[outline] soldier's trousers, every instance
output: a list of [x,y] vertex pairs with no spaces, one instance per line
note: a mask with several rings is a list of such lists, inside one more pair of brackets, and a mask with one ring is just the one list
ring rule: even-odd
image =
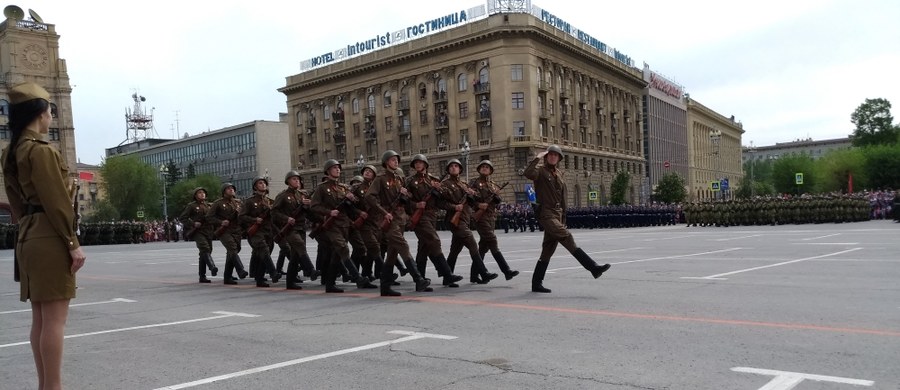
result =
[[405,229],[407,218],[406,214],[399,209],[393,215],[394,217],[388,230],[384,232],[384,237],[387,243],[387,251],[382,272],[390,272],[396,265],[398,256],[404,261],[413,261],[408,244],[403,235]]
[[432,258],[433,263],[434,259],[443,255],[441,247],[441,242],[436,230],[435,224],[436,220],[432,218],[422,217],[414,230],[414,232],[418,240],[416,259],[416,265],[420,274],[425,277],[425,271],[427,264],[428,258]]
[[450,254],[448,258],[448,263],[450,267],[451,271],[455,271],[456,260],[463,247],[468,249],[472,260],[471,275],[487,273],[487,270],[478,251],[478,247],[468,223],[468,218],[461,218],[457,227],[450,224],[452,235]]
[[204,277],[208,268],[216,267],[212,262],[211,253],[212,252],[211,237],[212,233],[210,232],[197,231],[193,238],[199,253],[199,273],[201,277]]
[[272,241],[269,233],[261,230],[248,239],[250,245],[252,249],[252,253],[250,263],[251,275],[259,282],[264,279],[264,273],[268,273],[273,279],[278,279],[277,271],[271,257],[271,253],[273,249]]
[[560,217],[551,214],[546,216],[546,214],[541,216],[540,222],[544,229],[544,234],[542,246],[542,251],[538,261],[549,261],[556,249],[558,244],[562,244],[573,255],[578,248],[571,233],[567,230]]
[[220,236],[219,240],[226,249],[225,272],[223,276],[227,280],[233,279],[232,278],[231,272],[236,269],[239,275],[246,272],[243,265],[238,256],[241,249],[241,240],[242,240],[240,231],[227,231]]
[[284,238],[284,243],[287,244],[290,250],[290,255],[288,256],[289,268],[293,267],[291,263],[300,262],[297,266],[305,272],[307,276],[311,276],[315,270],[315,268],[308,255],[305,238],[306,234],[304,230],[291,230]]
[[363,263],[361,273],[364,276],[371,276],[380,277],[381,270],[383,262],[382,257],[381,239],[383,233],[377,224],[367,220],[360,229],[360,235],[366,250],[367,261]]

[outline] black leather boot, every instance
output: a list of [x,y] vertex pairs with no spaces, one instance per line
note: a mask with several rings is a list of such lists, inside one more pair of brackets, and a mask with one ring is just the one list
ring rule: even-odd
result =
[[[412,260],[408,262],[404,260],[404,262],[398,261],[396,263],[396,267],[398,270],[399,274],[401,277],[406,275],[412,270],[416,269],[416,267],[412,264]],[[404,264],[404,263],[408,263],[409,264]]]
[[399,296],[403,295],[400,292],[396,291],[391,288],[392,284],[393,275],[389,273],[385,272],[381,273],[380,284],[380,296]]
[[299,273],[299,259],[295,259],[292,257],[289,261],[287,269],[286,278],[286,289],[291,290],[301,290],[303,286],[300,286]]
[[[418,272],[420,276],[425,277],[427,268],[428,257],[425,252],[417,252],[415,262],[416,267]],[[440,273],[440,271],[438,276],[442,276]]]
[[236,256],[230,255],[226,255],[225,266],[224,273],[223,274],[224,284],[229,285],[234,285],[239,284],[233,279],[234,265],[234,257]]
[[590,271],[595,279],[598,278],[612,266],[609,264],[599,265],[588,255],[579,247],[573,254],[580,264],[585,268]]
[[510,269],[510,268],[504,257],[501,252],[497,251],[496,252],[492,252],[492,254],[499,267],[505,276],[506,280],[510,280],[516,276],[519,275],[519,271]]
[[205,259],[206,264],[211,274],[211,276],[217,276],[218,270],[214,261],[211,255],[212,254],[208,252],[204,252],[201,256]]
[[349,274],[351,280],[356,283],[358,288],[365,289],[371,289],[379,287],[370,282],[367,278],[362,277],[358,272],[356,267],[352,265],[351,259],[345,259],[343,262]]
[[413,259],[404,259],[408,271],[415,283],[417,292],[431,292],[434,290],[429,286],[431,282],[424,278],[419,274],[417,269],[413,263]]
[[545,293],[549,293],[552,291],[550,289],[543,287],[542,282],[544,278],[550,261],[541,261],[539,260],[536,264],[532,279],[532,292]]
[[245,279],[249,274],[246,270],[238,254],[234,254],[234,269],[237,270],[238,277],[241,279]]
[[[483,284],[487,284],[492,280],[497,278],[499,276],[495,273],[489,273],[481,257],[480,256],[472,259],[473,263],[471,269],[472,275],[470,279],[473,283]],[[478,275],[477,279],[475,275]]]
[[307,277],[311,280],[316,280],[321,274],[320,270],[316,270],[314,265],[308,255],[303,255],[300,259],[301,265]]
[[289,256],[288,251],[281,249],[280,248],[279,252],[275,267],[276,267],[276,271],[280,274],[285,274],[285,270],[284,272],[283,270],[285,259]]
[[343,293],[345,290],[336,287],[336,280],[338,276],[341,271],[342,265],[338,262],[332,261],[329,265],[323,278],[325,285],[326,289],[326,293]]
[[440,254],[435,256],[431,256],[431,259],[435,267],[439,272],[440,275],[443,275],[443,279],[442,284],[447,287],[455,288],[460,286],[456,282],[462,281],[463,277],[458,275],[453,275],[452,271],[451,271],[446,259],[443,254]]

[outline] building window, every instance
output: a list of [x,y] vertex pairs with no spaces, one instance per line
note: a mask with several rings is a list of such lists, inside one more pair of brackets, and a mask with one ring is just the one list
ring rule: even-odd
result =
[[418,88],[419,96],[420,100],[424,100],[427,98],[427,94],[426,85],[423,83],[419,83]]
[[465,73],[460,73],[457,78],[458,82],[458,92],[462,92],[467,90],[467,74]]
[[524,76],[523,72],[524,72],[522,64],[514,64],[512,65],[511,66],[511,80],[514,81],[522,81]]
[[480,125],[478,129],[478,134],[479,144],[484,144],[485,142],[489,142],[492,138],[492,129],[490,125]]
[[436,90],[439,91],[439,95],[442,99],[446,99],[446,81],[442,78],[441,78],[437,80],[435,87]]
[[302,112],[298,111],[296,114],[296,119],[298,128],[303,126],[302,119]]
[[0,116],[8,116],[9,114],[9,105],[8,101],[4,99],[0,99]]
[[514,92],[516,93],[512,93],[512,108],[515,109],[523,109],[525,108],[524,99],[524,93],[522,92]]
[[393,129],[393,117],[389,116],[384,118],[385,124],[385,132],[391,132]]
[[390,107],[391,105],[392,104],[390,91],[386,91],[384,94],[383,98],[384,102],[384,107]]
[[331,116],[331,106],[330,104],[323,106],[323,121],[327,121],[330,120]]
[[420,146],[422,149],[426,149],[430,148],[430,139],[429,135],[422,135],[420,139]]
[[525,134],[525,122],[523,121],[513,121],[513,135],[516,136],[524,136]]
[[352,101],[352,113],[354,114],[358,114],[360,109],[359,100],[358,98],[353,98]]
[[427,110],[420,110],[420,125],[424,125],[428,124],[428,114]]
[[369,94],[367,100],[367,106],[369,109],[370,113],[374,113],[375,109],[375,98],[373,94]]
[[464,119],[468,117],[468,102],[462,102],[460,103],[459,104],[459,115],[460,119]]
[[50,128],[49,131],[49,140],[52,141],[59,141],[60,139],[60,132],[58,128]]
[[58,116],[58,109],[55,103],[50,103],[51,115],[52,118],[57,118]]
[[360,134],[360,123],[356,122],[358,123],[353,123],[352,128],[353,126],[353,134],[354,138],[359,138]]
[[8,126],[6,125],[0,125],[0,139],[9,139],[10,137],[10,131]]
[[469,140],[468,129],[461,129],[460,132],[460,136],[459,145],[462,146],[465,142]]
[[481,84],[485,84],[489,82],[489,71],[488,67],[484,67],[480,70],[479,75],[479,77],[478,82],[479,80]]
[[525,168],[528,164],[528,148],[516,148],[514,153],[515,165],[517,169],[521,168]]
[[304,144],[304,140],[303,135],[299,134],[297,135],[298,145],[298,146],[302,147]]

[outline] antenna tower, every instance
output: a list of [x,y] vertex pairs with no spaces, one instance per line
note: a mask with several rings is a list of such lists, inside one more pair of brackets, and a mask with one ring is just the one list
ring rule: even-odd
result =
[[150,136],[156,136],[153,120],[153,114],[154,108],[150,109],[149,115],[142,104],[147,100],[144,96],[139,96],[135,91],[132,95],[134,105],[132,109],[126,109],[126,142],[135,142],[146,139]]

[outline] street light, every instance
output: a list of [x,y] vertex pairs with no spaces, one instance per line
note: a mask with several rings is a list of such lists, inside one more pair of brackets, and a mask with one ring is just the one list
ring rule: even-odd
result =
[[[722,136],[722,132],[717,129],[713,129],[708,132],[711,143],[714,147],[714,151],[712,153],[716,156],[716,161],[714,165],[714,175],[718,176],[719,154],[719,144]],[[722,192],[722,200],[725,197],[724,192],[721,188],[721,181],[719,177],[714,178],[720,183],[719,191]]]
[[754,189],[755,185],[754,180],[754,173],[755,157],[754,157],[756,150],[753,144],[752,139],[750,142],[750,146],[748,150],[750,154],[750,167],[751,179],[750,183],[751,189],[751,198],[755,197],[754,196]]
[[358,168],[358,174],[361,175],[362,175],[362,169],[366,162],[366,161],[363,155],[361,154],[360,154],[356,161],[356,164]]
[[468,157],[470,153],[470,146],[468,141],[466,140],[463,145],[460,149],[460,151],[461,155],[464,160],[464,168],[466,175],[466,182],[467,184],[469,180],[468,173],[469,173],[468,168]]
[[166,188],[167,184],[166,181],[166,177],[169,172],[167,165],[160,165],[159,171],[163,176],[163,206],[164,220],[167,220],[167,197]]

